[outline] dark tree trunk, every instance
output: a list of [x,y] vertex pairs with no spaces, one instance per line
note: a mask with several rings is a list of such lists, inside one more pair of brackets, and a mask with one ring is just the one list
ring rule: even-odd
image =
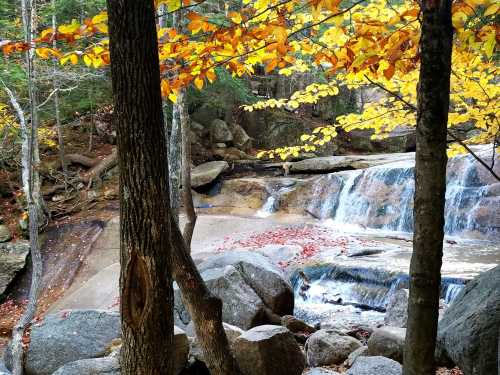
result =
[[122,374],[171,374],[173,367],[173,299],[171,269],[172,252],[169,210],[169,194],[167,170],[163,165],[167,159],[160,88],[160,78],[154,4],[153,0],[108,0],[109,27],[112,81],[117,125],[117,141],[119,153],[120,183],[120,258],[121,266],[120,285],[123,347],[121,357]]
[[415,223],[413,250],[410,268],[410,294],[408,312],[409,313],[404,362],[404,375],[428,375],[435,374],[434,357],[438,318],[444,226],[444,211],[446,184],[446,137],[449,103],[452,42],[451,0],[423,0],[421,6],[423,15],[420,45],[421,63],[418,91],[418,99],[416,149],[414,217]]

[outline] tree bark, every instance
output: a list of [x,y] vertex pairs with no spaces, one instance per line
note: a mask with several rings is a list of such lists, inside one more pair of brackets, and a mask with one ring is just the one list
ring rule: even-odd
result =
[[446,142],[450,87],[452,41],[451,0],[424,0],[421,4],[423,15],[420,44],[421,62],[418,95],[416,142],[414,221],[413,253],[410,268],[410,293],[408,311],[408,324],[404,360],[404,375],[430,375],[435,373],[434,356],[438,321],[443,239],[444,235],[444,213],[446,182]]
[[150,0],[107,0],[109,24],[112,81],[117,125],[117,141],[119,153],[120,181],[120,261],[121,265],[120,284],[122,328],[121,374],[173,374],[173,312],[171,228],[169,222],[168,171],[163,164],[167,159],[160,89],[158,49],[156,34],[154,1]]

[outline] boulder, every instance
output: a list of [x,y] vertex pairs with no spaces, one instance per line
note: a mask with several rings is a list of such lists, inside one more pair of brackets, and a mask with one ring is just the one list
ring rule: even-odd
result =
[[357,349],[350,354],[349,355],[346,361],[347,366],[351,367],[354,363],[358,357],[365,356],[367,355],[368,348],[366,346],[362,346]]
[[214,119],[210,125],[211,133],[211,137],[212,142],[217,143],[222,142],[220,143],[233,142],[233,135],[229,127],[225,121],[218,119]]
[[218,148],[213,150],[213,155],[226,161],[233,161],[246,160],[255,159],[255,157],[249,155],[243,151],[237,148],[233,147],[228,147],[226,148]]
[[66,364],[53,373],[52,375],[121,375],[120,366],[118,358],[114,356],[109,356],[109,357],[90,359],[85,359],[72,362]]
[[258,253],[247,251],[230,251],[222,254],[213,256],[199,265],[198,267],[201,272],[210,269],[224,267],[230,265],[234,267],[240,272],[243,279],[260,298],[266,306],[270,308],[274,313],[280,316],[293,314],[294,304],[294,296],[292,287],[285,278],[281,270],[274,265],[268,258]]
[[193,188],[199,187],[211,183],[223,172],[230,168],[229,167],[228,163],[224,161],[212,161],[196,166],[191,172],[191,183]]
[[[68,310],[63,312],[46,316],[41,322],[32,326],[29,345],[26,355],[25,371],[27,375],[49,375],[64,365],[78,360],[102,357],[106,354],[113,340],[117,339],[121,334],[120,318],[119,313],[96,310]],[[12,369],[10,348],[5,352],[5,361],[7,368]]]
[[265,325],[253,328],[246,332],[236,339],[233,346],[233,352],[244,375],[301,375],[305,367],[305,358],[299,346],[292,335],[284,326]]
[[10,371],[6,368],[2,360],[0,358],[0,375],[11,375]]
[[397,362],[388,358],[377,356],[369,357],[363,356],[357,358],[353,365],[346,373],[346,375],[402,375],[402,366]]
[[384,319],[384,323],[389,326],[405,328],[407,324],[408,312],[407,313],[408,305],[409,291],[406,289],[399,289],[391,296],[388,302]]
[[322,329],[311,335],[307,341],[305,346],[308,365],[313,367],[320,366],[340,364],[346,360],[351,353],[362,346],[361,342],[352,337],[340,334],[333,330],[328,330]]
[[174,326],[174,335],[173,339],[174,353],[174,375],[179,374],[185,367],[188,360],[189,352],[190,347],[187,335],[183,330],[176,326]]
[[314,327],[295,317],[291,315],[284,315],[281,319],[281,325],[285,327],[293,333],[302,333],[311,334],[317,331],[318,330]]
[[305,372],[301,375],[339,375],[341,374],[331,369],[318,367],[316,368],[310,368],[304,371]]
[[452,361],[467,375],[495,374],[498,370],[499,361],[500,307],[500,265],[493,269],[483,273],[468,283],[445,312],[438,326],[437,348],[439,355],[443,355]]
[[368,349],[367,354],[370,356],[381,356],[389,358],[401,363],[403,362],[404,347],[405,341],[406,329],[404,328],[385,326],[374,330],[368,341]]
[[[265,321],[265,311],[263,302],[251,287],[246,283],[241,274],[235,267],[229,265],[225,267],[209,269],[201,273],[201,275],[209,290],[223,301],[222,312],[222,319],[226,322],[244,329],[248,329],[257,325]],[[182,324],[187,325],[191,319],[186,309],[183,304],[180,291],[174,283],[174,316],[176,324]]]
[[244,150],[248,150],[251,146],[251,141],[252,139],[246,132],[239,124],[233,124],[231,127],[231,131],[233,135],[233,141],[234,145]]
[[[191,339],[191,344],[189,354],[197,360],[203,362],[205,362],[202,350],[196,337],[194,330],[194,325],[192,320],[186,328],[186,332],[187,332]],[[227,337],[230,347],[232,347],[236,339],[244,333],[245,331],[233,325],[223,322],[223,327]]]
[[12,238],[12,234],[10,230],[7,225],[1,224],[0,225],[0,243],[7,242],[11,240]]
[[25,267],[26,259],[30,249],[28,241],[15,241],[17,242],[0,243],[0,297],[4,292],[17,273]]

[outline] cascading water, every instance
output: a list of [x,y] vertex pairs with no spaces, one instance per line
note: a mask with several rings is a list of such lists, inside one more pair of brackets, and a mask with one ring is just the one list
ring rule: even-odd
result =
[[280,197],[284,194],[293,190],[294,188],[294,183],[284,181],[285,183],[275,185],[267,188],[268,196],[262,207],[257,211],[256,216],[264,218],[269,216],[279,210],[280,202]]

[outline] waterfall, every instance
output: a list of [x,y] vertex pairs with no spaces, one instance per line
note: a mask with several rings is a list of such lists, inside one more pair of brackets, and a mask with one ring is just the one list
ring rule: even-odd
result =
[[265,186],[268,193],[268,196],[262,207],[257,211],[256,216],[263,218],[267,217],[279,210],[280,202],[281,195],[282,195],[293,190],[295,183],[289,181],[285,181],[280,184],[274,184],[270,186]]

